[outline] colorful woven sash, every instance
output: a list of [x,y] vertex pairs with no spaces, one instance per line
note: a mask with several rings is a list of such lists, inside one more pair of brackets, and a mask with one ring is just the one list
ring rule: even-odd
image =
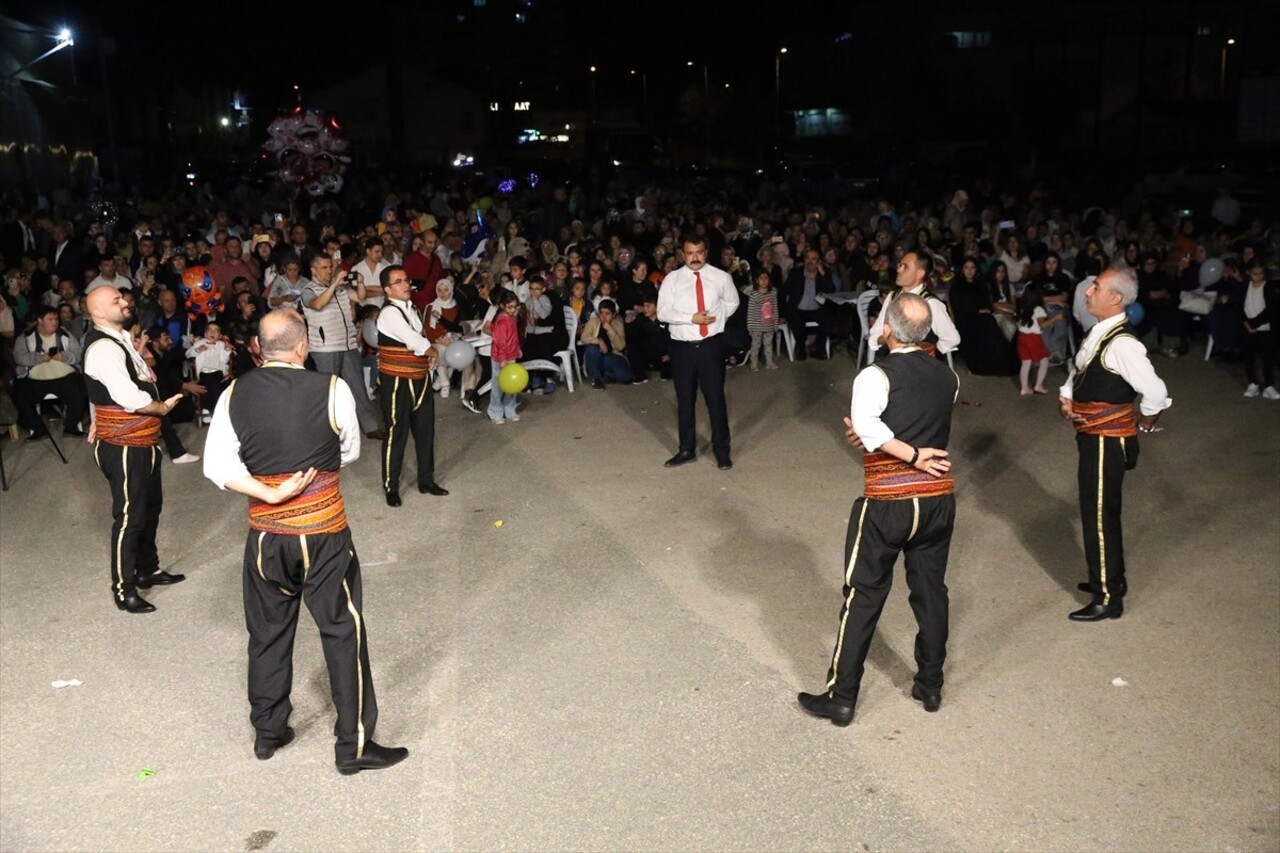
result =
[[938,356],[938,349],[935,343],[926,341],[922,341],[917,345],[920,349],[928,354],[932,357],[937,358]]
[[379,372],[390,376],[415,380],[425,379],[429,372],[428,361],[427,357],[415,355],[407,347],[390,345],[381,345],[378,352],[378,368]]
[[[281,504],[273,505],[254,499],[250,499],[249,516],[249,527],[254,530],[281,535],[308,535],[340,532],[348,527],[344,503],[339,486],[339,471],[318,473],[313,481],[301,494]],[[254,476],[260,482],[273,487],[290,478],[291,474]]]
[[157,445],[160,437],[161,421],[159,417],[127,411],[121,407],[112,405],[95,405],[96,439],[101,442],[124,447],[149,447]]
[[1113,437],[1130,437],[1137,433],[1137,417],[1132,403],[1081,402],[1072,400],[1072,413],[1083,418],[1083,422],[1077,421],[1075,425],[1077,432],[1086,434]]
[[954,480],[949,472],[941,477],[934,477],[897,458],[882,452],[874,452],[864,455],[864,496],[869,500],[898,500],[939,496],[950,494],[954,491]]

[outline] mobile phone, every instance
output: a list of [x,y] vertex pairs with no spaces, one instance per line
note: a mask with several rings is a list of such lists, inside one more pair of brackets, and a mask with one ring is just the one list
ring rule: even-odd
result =
[[1190,217],[1193,215],[1193,211],[1190,209],[1184,209],[1179,211],[1179,215],[1183,217]]
[[1016,221],[1012,220],[1004,220],[999,223],[998,227],[1002,230],[1008,230],[1016,228]]
[[56,346],[50,347],[47,351],[47,355],[51,358],[55,356],[60,352],[60,348]]

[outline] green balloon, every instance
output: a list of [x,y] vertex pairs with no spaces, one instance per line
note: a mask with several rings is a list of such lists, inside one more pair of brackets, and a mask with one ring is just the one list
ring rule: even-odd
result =
[[517,363],[512,363],[501,368],[496,382],[503,393],[512,394],[520,393],[527,387],[529,378],[527,370],[521,365]]

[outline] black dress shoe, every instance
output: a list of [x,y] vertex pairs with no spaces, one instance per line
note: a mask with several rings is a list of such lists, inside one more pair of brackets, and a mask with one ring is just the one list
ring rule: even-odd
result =
[[402,501],[398,491],[394,491],[386,493],[386,502],[389,507],[399,507],[402,505]]
[[800,706],[807,712],[817,717],[829,718],[833,724],[842,727],[847,726],[852,722],[854,715],[854,705],[824,694],[818,695],[802,692],[797,696]]
[[718,470],[730,470],[733,466],[730,456],[726,455],[717,455],[716,459]]
[[433,482],[431,482],[425,485],[419,485],[418,489],[421,494],[430,494],[436,496],[447,496],[450,492]]
[[116,605],[118,609],[137,614],[154,612],[156,610],[155,606],[143,599],[136,592],[126,596],[121,600],[116,600]]
[[1092,604],[1069,614],[1069,619],[1073,621],[1092,622],[1121,618],[1123,611],[1123,604],[1118,601],[1110,605]]
[[385,440],[385,433],[381,430],[373,430],[365,433],[365,437],[371,440],[380,441]]
[[294,740],[295,733],[292,727],[286,727],[283,737],[277,742],[273,744],[269,744],[264,742],[260,735],[255,741],[254,754],[258,760],[268,760],[273,757],[277,749],[284,747]]
[[932,713],[936,712],[940,709],[941,699],[941,695],[940,691],[926,691],[918,685],[913,685],[911,694],[913,699],[922,702],[925,711]]
[[664,467],[671,468],[686,464],[692,462],[696,459],[696,453],[689,451],[680,451],[664,463]]
[[395,748],[382,746],[372,741],[367,741],[361,757],[336,763],[338,771],[343,775],[353,775],[367,769],[382,769],[393,766],[407,758],[409,753],[407,749],[402,747]]
[[138,575],[136,579],[136,585],[140,588],[149,588],[153,586],[164,585],[169,585],[179,583],[185,580],[185,575],[179,574],[171,574],[164,571],[158,571],[151,574],[143,575]]

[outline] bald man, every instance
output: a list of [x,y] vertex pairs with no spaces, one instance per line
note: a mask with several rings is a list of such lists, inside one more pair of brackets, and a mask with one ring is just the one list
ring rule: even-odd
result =
[[234,381],[217,403],[205,444],[204,475],[220,488],[250,497],[243,588],[246,624],[249,634],[248,688],[257,759],[266,760],[295,737],[291,726],[292,649],[301,599],[305,600],[320,633],[337,714],[335,755],[338,771],[345,775],[392,766],[408,756],[408,749],[383,747],[372,740],[378,715],[368,654],[359,564],[345,514],[338,471],[360,456],[360,430],[353,391],[340,377],[303,369],[309,351],[306,325],[296,310],[281,308],[262,317],[257,338],[266,363]]
[[160,457],[158,446],[162,420],[182,398],[180,393],[162,402],[152,372],[136,349],[126,326],[133,322],[132,309],[115,287],[101,286],[86,295],[87,306],[93,325],[84,342],[84,370],[95,421],[90,435],[95,444],[95,460],[111,487],[113,520],[110,547],[112,597],[118,609],[137,614],[153,612],[156,607],[139,596],[138,589],[181,582],[186,576],[161,571],[155,537],[163,503]]
[[883,311],[883,335],[890,353],[859,373],[853,385],[851,416],[845,419],[849,444],[864,451],[864,496],[855,501],[850,516],[845,549],[844,597],[836,643],[824,692],[798,694],[802,709],[844,727],[852,722],[868,649],[892,583],[893,569],[899,553],[904,553],[910,604],[919,626],[914,648],[917,668],[911,695],[930,712],[939,711],[948,626],[948,591],[944,581],[955,516],[954,483],[947,451],[953,405],[958,391],[958,379],[945,362],[934,358],[921,345],[930,332],[933,315],[925,299],[903,291]]

